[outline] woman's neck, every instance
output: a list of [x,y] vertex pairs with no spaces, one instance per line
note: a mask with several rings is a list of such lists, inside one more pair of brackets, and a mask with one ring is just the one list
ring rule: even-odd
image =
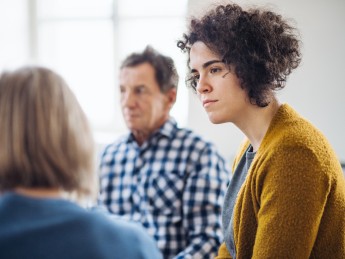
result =
[[273,118],[281,105],[276,98],[272,98],[272,100],[268,106],[263,108],[255,106],[250,112],[244,121],[246,122],[241,125],[238,125],[241,131],[246,135],[250,142],[253,147],[253,151],[256,152],[259,148],[262,141],[268,129]]

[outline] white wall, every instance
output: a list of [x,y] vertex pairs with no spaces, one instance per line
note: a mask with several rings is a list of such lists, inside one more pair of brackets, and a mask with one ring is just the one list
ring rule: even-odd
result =
[[[300,32],[303,44],[302,49],[303,58],[300,67],[293,71],[288,80],[286,88],[280,91],[278,95],[281,101],[288,103],[320,129],[326,136],[334,148],[340,160],[345,163],[345,82],[343,78],[345,73],[345,0],[277,0],[270,2],[259,0],[253,1],[239,0],[235,3],[242,5],[254,4],[258,6],[265,5],[278,12],[287,18],[292,18]],[[194,94],[190,92],[189,117],[189,122],[188,126],[196,130],[207,138],[215,142],[222,154],[231,161],[244,135],[232,124],[213,125],[209,122],[206,114]],[[189,15],[196,15],[204,12],[215,1],[207,0],[189,0]]]
[[29,47],[30,49],[28,30],[28,21],[29,23],[27,12],[27,0],[0,0],[0,71],[5,68],[6,69],[14,68],[24,63],[26,63],[30,60]]

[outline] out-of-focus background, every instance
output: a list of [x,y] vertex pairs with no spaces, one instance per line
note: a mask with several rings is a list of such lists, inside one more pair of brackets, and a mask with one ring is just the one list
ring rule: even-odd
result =
[[[176,46],[177,40],[181,38],[190,17],[199,15],[220,1],[201,0],[0,0],[0,71],[34,63],[50,67],[62,75],[74,91],[90,120],[99,148],[113,141],[127,130],[122,118],[119,104],[117,78],[119,65],[125,56],[134,51],[141,51],[148,43],[161,52],[174,58],[181,78],[178,93],[178,99],[172,113],[180,125],[194,129],[207,139],[214,142],[227,160],[231,162],[244,135],[232,124],[214,125],[210,123],[195,95],[185,87],[186,57]],[[333,146],[341,162],[345,163],[345,83],[343,77],[345,73],[345,0],[273,0],[269,1],[259,0],[254,1],[237,0],[238,4],[248,6],[254,5],[265,6],[280,13],[291,21],[299,30],[303,44],[302,48],[303,58],[300,67],[292,73],[287,82],[287,87],[278,93],[281,100],[287,102],[319,128],[327,137]]]

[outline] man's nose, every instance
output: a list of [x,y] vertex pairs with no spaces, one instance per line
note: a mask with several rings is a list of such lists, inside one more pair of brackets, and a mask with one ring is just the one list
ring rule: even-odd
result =
[[123,94],[121,100],[123,108],[124,107],[133,107],[135,104],[135,98],[134,94],[130,93],[131,92],[127,92]]

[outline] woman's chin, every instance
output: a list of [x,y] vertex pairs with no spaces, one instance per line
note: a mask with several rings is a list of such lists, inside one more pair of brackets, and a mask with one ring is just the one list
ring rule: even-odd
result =
[[214,124],[219,124],[227,122],[222,118],[219,116],[214,115],[216,114],[210,114],[209,112],[208,116],[210,121]]

